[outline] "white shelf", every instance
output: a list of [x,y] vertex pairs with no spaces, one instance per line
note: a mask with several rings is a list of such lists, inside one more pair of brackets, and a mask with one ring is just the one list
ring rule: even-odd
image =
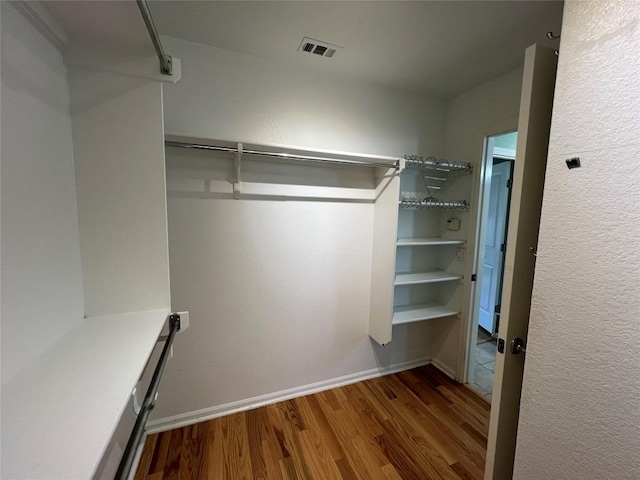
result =
[[2,386],[2,405],[3,475],[10,478],[50,479],[54,478],[77,479],[92,478],[134,388],[156,343],[169,312],[163,309],[157,310],[91,317],[80,322],[32,364]]
[[445,305],[431,304],[417,304],[415,305],[408,305],[394,308],[392,324],[395,325],[427,320],[446,317],[458,315],[461,311]]
[[434,245],[432,246],[441,245],[459,245],[464,244],[464,240],[447,239],[440,237],[420,237],[418,238],[401,238],[397,240],[397,246],[424,246]]
[[396,286],[422,284],[444,282],[460,280],[464,276],[448,272],[436,270],[437,271],[433,271],[418,273],[412,273],[396,274],[395,283]]

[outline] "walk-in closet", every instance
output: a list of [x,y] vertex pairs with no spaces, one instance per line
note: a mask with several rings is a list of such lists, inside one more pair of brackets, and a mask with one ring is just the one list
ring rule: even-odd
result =
[[[553,144],[554,92],[569,97],[566,76],[556,78],[556,66],[584,57],[574,44],[584,42],[577,26],[601,14],[575,14],[594,2],[547,1],[294,2],[138,1],[19,1],[2,2],[2,478],[139,478],[360,478],[507,478],[513,469],[524,360],[536,343],[527,345],[528,312],[535,305],[534,270],[543,257],[538,241],[548,148]],[[590,167],[575,145],[563,146],[562,159],[549,167],[567,185]],[[508,171],[508,183],[497,180],[504,217],[492,243],[484,235],[491,229],[492,169]],[[493,139],[510,134],[509,155]],[[476,363],[496,375],[483,384]],[[500,260],[484,261],[491,246]],[[566,38],[562,12],[572,21]]]

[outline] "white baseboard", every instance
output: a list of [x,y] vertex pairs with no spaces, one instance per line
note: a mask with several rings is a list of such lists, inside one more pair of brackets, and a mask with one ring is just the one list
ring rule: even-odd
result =
[[456,378],[455,371],[443,363],[439,360],[434,358],[435,359],[431,359],[430,363],[437,368],[443,373],[449,377],[454,380],[456,380]]
[[219,417],[260,407],[302,396],[320,392],[369,379],[391,374],[432,363],[444,373],[453,378],[448,368],[428,358],[424,358],[417,360],[393,365],[386,367],[380,367],[364,371],[306,385],[224,404],[195,411],[164,418],[147,422],[146,431],[148,435],[177,428],[213,419]]

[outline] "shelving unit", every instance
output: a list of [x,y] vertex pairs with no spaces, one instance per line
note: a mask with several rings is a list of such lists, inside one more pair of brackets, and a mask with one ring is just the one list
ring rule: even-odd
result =
[[446,216],[455,215],[451,210],[467,211],[469,206],[466,200],[440,200],[435,197],[446,194],[444,187],[451,174],[468,173],[472,170],[469,164],[448,162],[430,157],[406,156],[406,169],[401,172],[398,231],[399,235],[396,245],[396,272],[394,284],[394,302],[392,325],[397,325],[459,315],[461,311],[457,290],[464,277],[458,271],[461,266],[456,264],[456,253],[451,249],[464,245],[464,240],[429,235],[443,235],[445,231],[443,211],[448,210]]
[[374,213],[374,238],[373,255],[375,272],[372,279],[369,335],[382,346],[393,340],[393,326],[436,319],[444,319],[442,325],[460,315],[464,265],[464,250],[466,231],[448,230],[450,216],[465,222],[470,205],[464,199],[451,200],[447,198],[455,189],[447,191],[448,180],[455,181],[457,177],[470,173],[472,169],[469,164],[447,162],[430,157],[413,157],[404,157],[400,170],[383,172],[378,180]]

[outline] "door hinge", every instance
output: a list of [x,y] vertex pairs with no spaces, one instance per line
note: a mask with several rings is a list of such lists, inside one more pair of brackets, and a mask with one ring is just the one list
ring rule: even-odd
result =
[[477,274],[472,274],[471,277],[471,281],[473,282],[477,281]]
[[513,188],[512,187],[512,179],[507,179],[506,186],[509,189]]
[[500,247],[500,252],[505,252],[506,247],[505,243],[502,243]]
[[495,305],[494,312],[498,314],[500,314],[501,310],[501,306],[502,305],[499,304]]

